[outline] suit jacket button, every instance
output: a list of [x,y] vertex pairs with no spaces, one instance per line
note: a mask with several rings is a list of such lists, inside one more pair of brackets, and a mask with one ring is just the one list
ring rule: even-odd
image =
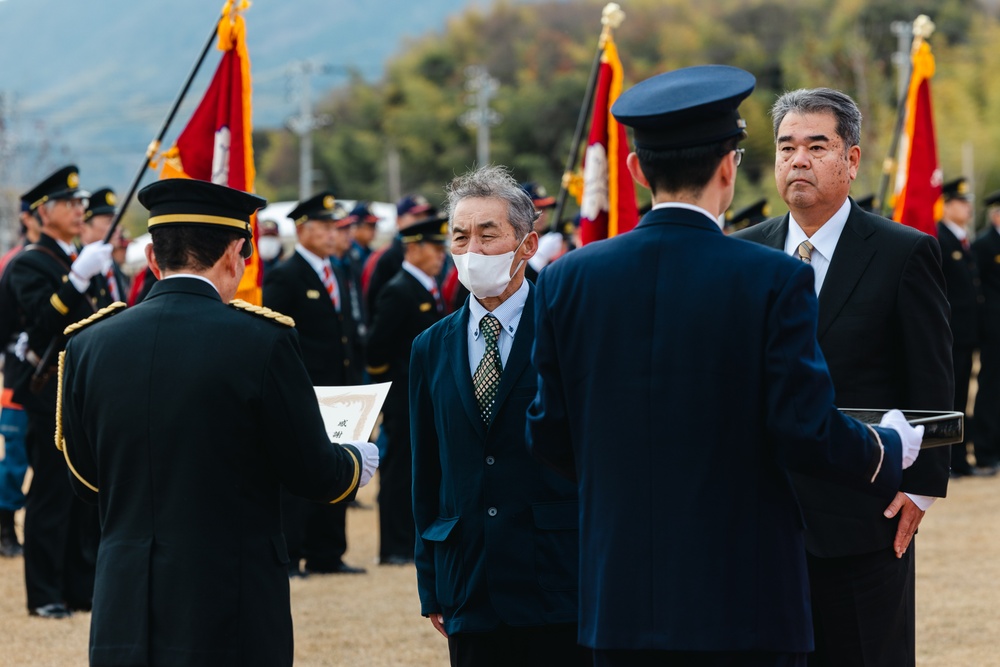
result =
[[341,342],[346,345],[348,343],[348,339],[346,336],[342,336]]
[[344,366],[347,367],[350,365],[350,361],[349,359],[345,359],[344,362]]
[[487,512],[490,517],[494,517],[496,516],[498,511],[495,507],[490,507],[487,511]]
[[488,456],[487,455],[486,460],[487,465],[492,465],[496,462],[493,456]]

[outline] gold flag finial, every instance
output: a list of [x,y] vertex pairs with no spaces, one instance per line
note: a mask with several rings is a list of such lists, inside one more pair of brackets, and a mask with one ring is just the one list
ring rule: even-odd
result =
[[915,38],[921,39],[927,41],[931,36],[936,28],[934,23],[927,15],[921,14],[914,20],[912,31]]
[[625,13],[617,3],[609,3],[603,8],[601,21],[603,26],[613,29],[617,29],[625,19]]

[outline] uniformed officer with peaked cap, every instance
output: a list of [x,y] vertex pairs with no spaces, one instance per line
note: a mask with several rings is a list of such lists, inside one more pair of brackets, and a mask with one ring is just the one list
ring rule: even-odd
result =
[[[370,478],[377,464],[377,450],[367,442],[330,444],[308,374],[303,366],[292,319],[268,309],[232,300],[242,277],[250,240],[250,216],[266,202],[257,196],[189,178],[154,182],[139,193],[139,201],[150,210],[148,261],[160,278],[143,302],[129,309],[108,309],[68,328],[70,339],[60,364],[61,425],[56,434],[78,495],[98,504],[103,528],[91,624],[90,665],[292,665],[293,653],[286,550],[280,520],[280,488],[322,503],[348,501]],[[129,360],[129,373],[119,373],[122,358]]]
[[65,618],[75,609],[90,609],[98,527],[93,510],[75,499],[66,479],[65,463],[50,441],[55,425],[56,381],[56,354],[62,346],[62,328],[108,304],[97,283],[111,256],[111,244],[95,243],[79,251],[74,241],[82,231],[89,193],[79,187],[79,171],[75,165],[67,165],[51,174],[21,197],[41,226],[40,239],[20,253],[7,268],[9,291],[16,316],[23,327],[19,356],[27,362],[14,382],[13,400],[24,405],[27,414],[26,451],[34,473],[25,508],[24,550],[27,605],[30,615],[54,619]]
[[[265,275],[262,301],[268,307],[286,314],[295,320],[304,364],[313,386],[344,386],[361,384],[363,368],[357,353],[360,344],[354,311],[360,308],[360,298],[356,302],[348,274],[331,259],[338,250],[339,237],[352,222],[345,208],[330,191],[324,191],[298,204],[288,215],[295,222],[298,239],[295,252]],[[283,496],[282,517],[290,558],[289,576],[299,576],[305,573],[363,573],[365,569],[345,564],[342,558],[347,549],[346,526],[346,505],[321,506],[290,496],[286,492]],[[299,568],[303,558],[305,570]]]
[[385,286],[379,294],[367,348],[368,371],[373,382],[393,382],[383,408],[383,428],[387,441],[380,477],[379,507],[380,523],[379,562],[384,565],[405,564],[413,561],[415,533],[412,511],[410,429],[408,397],[410,353],[414,338],[444,316],[444,304],[434,277],[441,271],[445,254],[444,244],[448,236],[448,217],[434,214],[410,225],[400,232],[404,253],[402,269]]
[[978,377],[978,390],[975,401],[976,431],[974,437],[977,465],[997,468],[1000,463],[1000,191],[995,191],[984,198],[987,222],[985,228],[971,245],[979,270],[984,301],[981,313],[980,371]]
[[734,211],[727,211],[725,218],[725,223],[724,230],[728,233],[734,232],[757,224],[768,218],[770,214],[770,209],[765,198],[761,198],[753,203],[738,210]]
[[[707,65],[660,74],[623,93],[611,109],[618,121],[633,128],[636,148],[626,162],[635,180],[652,190],[654,206],[633,231],[571,252],[541,272],[536,289],[534,361],[539,373],[538,392],[528,412],[528,446],[539,459],[578,481],[580,496],[580,644],[596,649],[594,665],[803,665],[812,645],[803,527],[787,469],[815,469],[891,498],[901,477],[900,441],[893,431],[869,428],[840,414],[832,404],[833,387],[816,342],[816,303],[812,268],[773,250],[723,236],[718,218],[732,201],[745,129],[737,107],[754,89],[754,76],[734,67]],[[720,409],[726,395],[734,391],[747,399]],[[624,299],[619,285],[631,286]],[[918,437],[908,442],[915,453]]]

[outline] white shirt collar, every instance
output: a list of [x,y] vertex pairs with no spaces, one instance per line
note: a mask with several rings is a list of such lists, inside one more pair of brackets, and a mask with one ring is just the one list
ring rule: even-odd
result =
[[327,258],[322,258],[308,250],[298,242],[295,247],[295,249],[309,264],[320,277],[322,278],[324,274],[324,268],[330,265]]
[[667,208],[680,208],[695,211],[701,213],[710,219],[714,223],[721,228],[724,223],[721,223],[718,218],[705,209],[695,205],[681,202],[661,202],[661,203],[654,205],[651,210],[655,210]]
[[942,219],[942,223],[951,231],[960,242],[966,239],[968,234],[966,229],[949,220]]
[[809,240],[814,248],[814,252],[818,251],[827,261],[832,261],[837,244],[844,229],[851,210],[851,201],[848,197],[837,212],[810,237],[807,237],[790,212],[789,217],[789,225],[785,247],[787,253],[791,254],[791,249],[796,248],[802,241]]
[[52,236],[53,239],[59,246],[67,256],[71,256],[77,253],[77,248],[73,243],[69,243],[56,238]]
[[402,268],[417,279],[427,291],[433,293],[437,288],[436,281],[414,265],[405,260],[403,261]]
[[469,300],[470,315],[469,320],[469,328],[473,338],[479,340],[479,324],[482,318],[491,312],[500,321],[502,330],[512,337],[514,336],[522,316],[529,292],[528,280],[523,280],[520,288],[492,311],[487,310],[474,296],[470,295]]
[[191,278],[200,280],[212,286],[215,291],[219,293],[218,287],[210,280],[202,275],[183,273],[173,274],[168,276],[164,276],[161,280],[167,280],[175,278]]

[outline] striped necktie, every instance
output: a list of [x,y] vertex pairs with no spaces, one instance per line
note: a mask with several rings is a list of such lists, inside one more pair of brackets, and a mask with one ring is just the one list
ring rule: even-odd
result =
[[440,293],[436,285],[433,285],[430,291],[435,301],[437,312],[440,313],[444,310],[443,306],[443,302],[441,298]]
[[340,313],[340,300],[339,291],[333,278],[331,266],[327,262],[323,268],[324,271],[323,282],[329,297],[333,303],[336,311]]
[[117,280],[116,280],[113,267],[109,267],[106,271],[105,275],[107,280],[109,294],[113,302],[121,301],[121,297],[118,286]]
[[811,254],[814,248],[814,247],[808,239],[798,245],[797,250],[797,257],[803,262],[807,264],[811,264]]
[[479,328],[482,333],[486,348],[483,356],[472,378],[475,395],[484,423],[489,426],[494,416],[494,404],[502,373],[502,362],[498,344],[498,338],[501,328],[501,323],[493,314],[487,314],[480,322]]

